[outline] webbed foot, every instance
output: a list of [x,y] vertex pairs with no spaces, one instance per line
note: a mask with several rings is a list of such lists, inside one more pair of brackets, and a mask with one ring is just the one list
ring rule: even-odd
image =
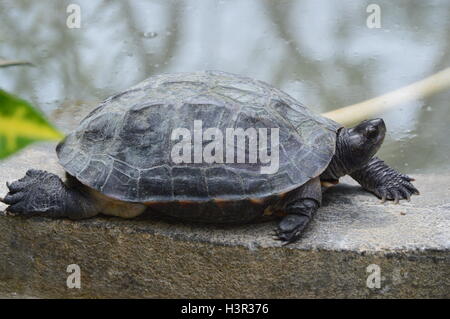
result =
[[402,199],[410,200],[411,195],[419,195],[419,192],[411,182],[415,180],[414,179],[397,171],[390,167],[377,157],[374,157],[369,163],[360,169],[352,173],[351,176],[363,186],[367,190],[373,193],[378,197],[382,199],[382,203],[387,200],[393,200],[396,204]]
[[384,184],[377,185],[373,191],[375,195],[381,199],[383,203],[387,200],[393,200],[395,204],[399,203],[399,200],[405,199],[409,202],[411,196],[420,194],[416,187],[411,183],[414,179],[406,175],[397,172],[391,174],[391,178],[387,180]]
[[57,215],[64,211],[63,203],[61,196],[65,187],[59,176],[44,171],[32,169],[27,171],[24,177],[12,183],[6,183],[9,190],[7,195],[2,200],[5,204],[9,205],[5,212],[9,214],[15,215],[19,214],[28,215],[42,214]]
[[304,229],[309,222],[309,218],[305,216],[299,215],[288,215],[280,222],[276,231],[277,239],[283,241],[287,244],[298,240]]

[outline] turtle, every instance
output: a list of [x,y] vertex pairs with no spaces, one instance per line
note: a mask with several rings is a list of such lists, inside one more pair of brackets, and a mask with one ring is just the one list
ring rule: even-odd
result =
[[218,71],[203,71],[187,73],[161,74],[149,78],[127,90],[107,98],[86,116],[75,130],[66,136],[55,148],[59,161],[66,172],[65,182],[56,174],[31,168],[22,179],[7,184],[9,192],[1,201],[8,205],[5,212],[12,215],[39,215],[58,218],[83,219],[101,214],[132,218],[146,212],[155,213],[182,221],[224,224],[241,224],[278,218],[275,238],[287,243],[297,241],[321,204],[322,192],[339,181],[342,176],[349,175],[365,189],[385,201],[410,200],[411,195],[420,193],[412,183],[414,179],[397,171],[375,156],[385,137],[386,125],[381,118],[366,120],[349,128],[315,113],[286,93],[264,82],[239,75]]

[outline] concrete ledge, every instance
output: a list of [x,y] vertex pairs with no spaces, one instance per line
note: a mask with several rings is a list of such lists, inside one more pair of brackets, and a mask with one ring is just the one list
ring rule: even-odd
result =
[[[379,200],[363,191],[349,179],[344,181],[350,185],[340,185],[330,190],[324,197],[324,204],[301,241],[284,248],[269,235],[275,226],[275,222],[229,227],[181,224],[148,217],[126,220],[105,217],[77,222],[62,220],[0,216],[0,297],[28,296],[35,297],[174,297],[205,298],[216,297],[239,298],[388,297],[450,297],[450,202],[449,175],[417,175],[417,185],[422,194],[400,205],[380,204]],[[62,173],[56,162],[53,152],[46,146],[29,149],[10,160],[0,163],[0,194],[6,193],[4,182],[22,177],[27,169],[33,167]],[[66,285],[67,274],[66,269],[69,264],[78,264],[81,269],[81,289],[68,289]],[[366,269],[369,264],[377,264],[381,270],[381,288],[368,288],[366,282],[369,274]]]

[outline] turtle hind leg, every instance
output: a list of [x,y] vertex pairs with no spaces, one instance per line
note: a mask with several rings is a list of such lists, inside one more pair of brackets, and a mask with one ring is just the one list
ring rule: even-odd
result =
[[300,200],[296,203],[291,206],[289,210],[291,213],[284,217],[279,224],[277,231],[277,235],[279,239],[288,243],[294,242],[299,239],[302,233],[311,220],[312,216],[317,210],[319,206],[318,202],[315,200],[306,198]]
[[285,205],[285,211],[287,215],[280,222],[276,231],[277,236],[279,240],[283,241],[287,244],[298,240],[320,205],[321,201],[321,187],[319,177],[311,180],[290,194],[286,200]]
[[27,216],[38,215],[52,217],[68,217],[72,219],[79,219],[92,217],[99,213],[99,208],[96,200],[89,195],[89,192],[85,192],[81,189],[66,184],[56,175],[45,171],[32,169],[27,171],[26,175],[19,180],[7,185],[9,192],[1,201],[8,205],[6,212],[15,215],[22,215]]

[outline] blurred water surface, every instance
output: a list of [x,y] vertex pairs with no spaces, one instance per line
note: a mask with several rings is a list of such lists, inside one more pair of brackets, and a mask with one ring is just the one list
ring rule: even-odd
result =
[[[0,57],[31,61],[36,67],[19,67],[0,69],[0,87],[30,100],[55,121],[63,131],[70,131],[84,115],[100,101],[112,94],[125,89],[151,75],[166,72],[179,72],[214,69],[241,74],[265,81],[284,90],[317,112],[323,112],[365,100],[408,84],[450,66],[450,0],[418,1],[405,0],[393,1],[277,0],[177,1],[160,0],[148,1],[114,1],[76,0],[81,9],[81,29],[69,29],[66,25],[68,1],[45,0],[37,1],[0,0]],[[386,161],[402,171],[411,173],[450,170],[450,123],[449,106],[450,92],[444,92],[426,99],[402,105],[396,110],[383,114],[390,132],[380,153]],[[366,26],[367,5],[377,3],[381,9],[381,29],[371,29]]]

